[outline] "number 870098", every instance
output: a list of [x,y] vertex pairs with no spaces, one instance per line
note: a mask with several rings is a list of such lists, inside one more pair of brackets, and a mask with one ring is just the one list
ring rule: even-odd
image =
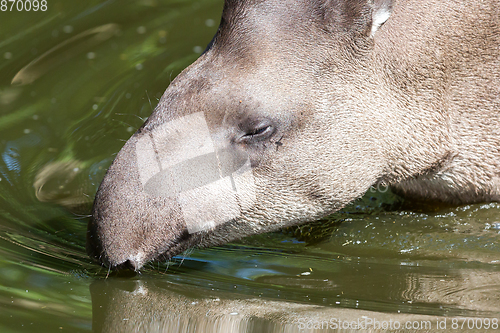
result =
[[48,7],[46,6],[48,5],[46,0],[0,0],[0,11],[47,11]]

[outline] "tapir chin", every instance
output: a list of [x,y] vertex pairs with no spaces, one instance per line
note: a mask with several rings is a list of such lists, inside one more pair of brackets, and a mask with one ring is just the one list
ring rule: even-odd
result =
[[110,167],[96,195],[87,235],[88,253],[108,267],[139,269],[149,260],[167,260],[189,248],[219,245],[239,238],[317,219],[340,209],[363,194],[376,182],[385,182],[403,197],[458,205],[477,202],[500,201],[500,0],[226,0],[219,29],[203,54],[171,83],[149,119],[125,144]]

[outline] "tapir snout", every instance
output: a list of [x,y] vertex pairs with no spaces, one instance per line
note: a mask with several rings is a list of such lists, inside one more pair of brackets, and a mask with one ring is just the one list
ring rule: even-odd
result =
[[500,4],[497,0],[456,2],[449,0],[398,1],[384,0],[284,0],[244,1],[226,0],[218,32],[203,55],[171,83],[151,116],[124,146],[109,169],[97,193],[87,236],[88,253],[110,268],[127,266],[138,271],[149,260],[166,260],[193,246],[212,246],[257,233],[269,231],[319,218],[337,210],[364,194],[370,186],[380,181],[388,183],[401,195],[422,200],[434,200],[455,204],[500,200]]

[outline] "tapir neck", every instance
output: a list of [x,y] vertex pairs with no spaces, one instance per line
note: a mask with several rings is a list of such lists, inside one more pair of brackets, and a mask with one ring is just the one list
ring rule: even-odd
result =
[[[440,5],[449,9],[445,18],[439,17],[443,12],[432,11],[435,1],[427,1],[424,7],[420,1],[409,0],[394,10],[398,20],[390,20],[376,36],[373,58],[382,84],[386,86],[383,93],[388,94],[386,109],[391,115],[387,119],[385,144],[390,163],[388,179],[401,184],[395,186],[405,195],[455,203],[470,202],[473,196],[478,201],[500,198],[499,180],[500,160],[500,110],[498,105],[499,85],[491,83],[491,73],[498,73],[500,66],[497,50],[492,45],[500,46],[500,27],[491,25],[497,21],[490,17],[499,13],[498,8],[491,8],[491,4],[476,2],[467,3],[473,8],[465,10],[455,2]],[[446,30],[434,24],[437,19],[446,22]],[[483,184],[497,184],[492,187]],[[427,43],[432,40],[432,47]]]

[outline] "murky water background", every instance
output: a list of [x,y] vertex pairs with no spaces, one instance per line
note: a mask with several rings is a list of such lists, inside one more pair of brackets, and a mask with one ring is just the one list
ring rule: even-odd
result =
[[150,264],[138,275],[118,276],[91,262],[85,254],[85,233],[90,204],[99,183],[117,151],[150,113],[172,78],[197,58],[216,31],[222,7],[221,0],[65,1],[51,0],[45,12],[0,12],[0,332],[45,331],[249,331],[297,331],[305,321],[336,317],[349,319],[371,316],[378,318],[424,318],[428,315],[450,318],[461,316],[500,319],[500,204],[493,203],[440,209],[411,209],[389,193],[374,192],[323,222],[253,237],[223,247],[191,251],[169,263]]

